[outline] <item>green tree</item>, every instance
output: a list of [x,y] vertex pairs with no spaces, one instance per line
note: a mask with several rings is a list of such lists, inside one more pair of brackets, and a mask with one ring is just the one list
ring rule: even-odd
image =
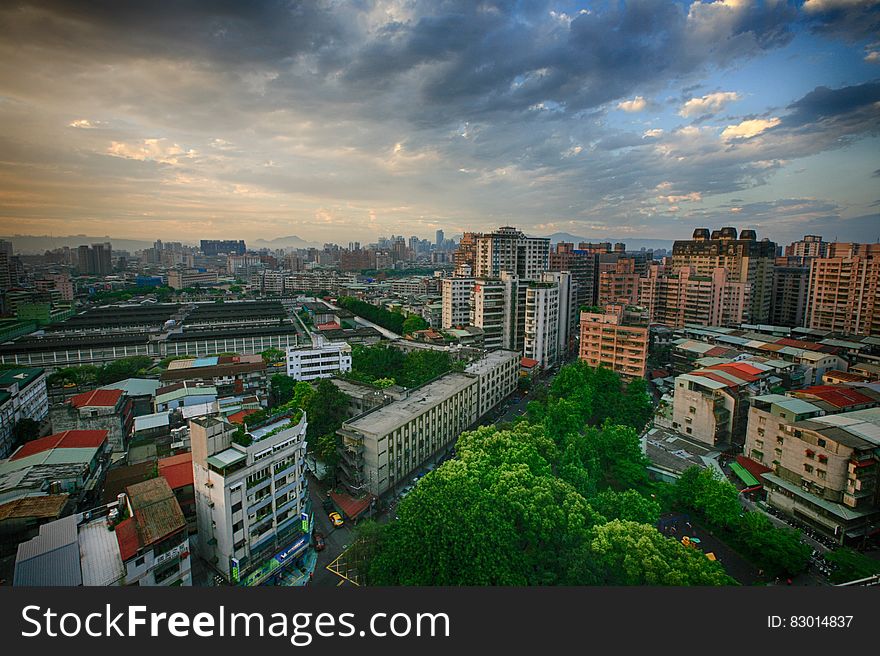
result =
[[703,585],[735,585],[735,581],[728,576],[719,563],[708,560],[702,552],[684,546],[676,540],[664,536],[651,526],[628,521],[614,520],[606,524],[596,527],[590,549],[595,561],[595,566],[600,575],[601,585],[651,585],[674,586]]
[[314,440],[326,435],[334,435],[347,417],[349,398],[330,381],[326,379],[321,379],[312,393],[303,404],[308,416],[307,439]]
[[600,492],[589,500],[594,509],[610,520],[616,519],[636,522],[653,526],[658,522],[660,514],[660,505],[654,500],[644,496],[635,490],[616,491],[610,489]]
[[277,348],[271,347],[261,352],[261,356],[263,360],[267,365],[271,365],[282,362],[286,359],[286,352]]
[[294,391],[296,384],[295,380],[284,374],[277,373],[271,376],[269,383],[269,397],[270,407],[274,407],[286,404],[292,400],[294,396]]
[[842,547],[825,555],[825,559],[834,567],[831,576],[831,582],[837,584],[861,579],[880,574],[880,562],[847,547]]
[[429,327],[427,322],[421,316],[414,314],[410,314],[405,319],[402,326],[403,334],[411,334],[417,331],[424,330]]
[[98,385],[108,385],[125,379],[142,375],[153,366],[153,360],[148,356],[134,356],[114,361],[106,364],[96,372],[96,381]]

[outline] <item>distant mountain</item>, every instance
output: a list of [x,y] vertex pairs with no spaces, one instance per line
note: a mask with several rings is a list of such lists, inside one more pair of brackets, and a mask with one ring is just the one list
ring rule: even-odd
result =
[[639,250],[643,247],[648,250],[664,249],[671,250],[673,241],[672,240],[650,239],[644,239],[625,237],[591,237],[593,238],[582,237],[563,232],[559,232],[543,236],[551,239],[551,244],[555,244],[559,242],[571,242],[576,245],[581,242],[610,242],[613,244],[619,242],[625,243],[627,250]]
[[0,239],[12,242],[14,251],[21,254],[42,254],[46,251],[64,247],[76,248],[81,245],[89,245],[97,243],[110,242],[114,250],[120,250],[132,252],[153,247],[153,241],[126,239],[120,239],[107,236],[93,236],[81,235],[59,236],[13,235],[11,236],[0,236]]
[[322,244],[307,241],[295,235],[278,237],[271,240],[259,239],[252,242],[247,242],[248,246],[252,248],[261,248],[263,247],[275,249],[284,248],[320,248]]

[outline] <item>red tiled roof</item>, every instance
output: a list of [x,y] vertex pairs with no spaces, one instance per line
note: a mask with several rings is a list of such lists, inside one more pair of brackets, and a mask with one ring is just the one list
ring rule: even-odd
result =
[[193,479],[192,456],[191,452],[188,452],[164,458],[158,460],[158,467],[159,475],[165,478],[169,485],[173,489],[178,489],[193,484]]
[[28,442],[21,447],[9,459],[16,460],[49,450],[59,448],[97,448],[107,441],[108,430],[69,430]]
[[[227,416],[228,422],[239,425],[244,424],[244,419],[248,416],[259,411],[256,409],[244,409]],[[245,402],[249,401],[245,398]]]
[[765,466],[743,455],[737,455],[736,460],[740,465],[761,482],[761,475],[765,473],[772,472],[772,469]]
[[118,524],[115,528],[115,532],[119,548],[121,560],[124,562],[135,556],[139,548],[139,541],[136,524],[133,517],[129,517]]
[[802,395],[810,396],[821,400],[840,408],[868,403],[872,403],[875,400],[851,387],[831,385],[820,385],[798,390],[795,394],[799,396]]
[[705,352],[704,356],[714,357],[718,357],[723,355],[728,352],[728,348],[720,346],[716,346]]
[[109,390],[100,389],[79,394],[71,398],[69,402],[74,408],[91,407],[115,407],[123,393],[122,390],[113,389]]
[[838,348],[830,345],[798,340],[789,338],[781,338],[774,343],[791,347],[820,352],[836,353],[840,350]]
[[540,363],[537,360],[525,357],[523,357],[520,362],[521,366],[527,368],[532,368],[538,365]]
[[354,520],[368,508],[373,497],[369,493],[360,499],[356,499],[346,494],[342,494],[331,491],[330,494],[331,499],[347,518]]
[[848,382],[868,382],[870,379],[866,376],[838,370],[828,370],[823,375],[823,379],[826,377]]
[[333,330],[340,329],[341,325],[336,322],[326,322],[328,323],[317,324],[316,328],[319,330]]

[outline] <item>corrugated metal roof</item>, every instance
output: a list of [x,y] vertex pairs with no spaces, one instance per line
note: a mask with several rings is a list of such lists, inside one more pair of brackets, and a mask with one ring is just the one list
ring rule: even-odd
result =
[[74,542],[48,553],[25,560],[17,559],[14,572],[13,585],[28,587],[60,586],[75,587],[83,584],[80,562],[79,545]]

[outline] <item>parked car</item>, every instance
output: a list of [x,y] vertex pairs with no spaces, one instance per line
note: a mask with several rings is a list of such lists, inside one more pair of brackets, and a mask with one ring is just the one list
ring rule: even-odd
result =
[[339,527],[343,526],[344,522],[342,516],[337,512],[329,512],[329,517],[334,527]]
[[325,549],[325,542],[324,537],[322,533],[314,533],[314,541],[315,545],[314,547],[315,551],[319,552]]

